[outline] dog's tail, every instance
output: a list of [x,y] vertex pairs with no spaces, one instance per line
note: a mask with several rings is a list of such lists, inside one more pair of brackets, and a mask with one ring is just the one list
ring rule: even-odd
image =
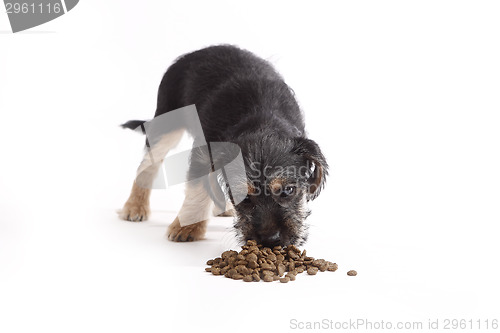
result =
[[143,133],[142,126],[146,121],[144,120],[130,120],[125,123],[120,125],[122,128],[126,129],[130,129],[138,132]]

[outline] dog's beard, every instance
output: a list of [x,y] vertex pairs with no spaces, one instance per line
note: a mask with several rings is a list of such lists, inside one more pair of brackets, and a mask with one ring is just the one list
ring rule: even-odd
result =
[[307,206],[307,201],[305,195],[298,203],[285,209],[281,208],[281,212],[282,218],[271,226],[262,224],[257,215],[254,208],[242,207],[238,204],[235,208],[236,216],[234,227],[240,242],[243,243],[250,239],[258,241],[262,231],[272,229],[272,233],[279,232],[279,238],[276,245],[286,246],[292,244],[298,246],[302,245],[307,241],[309,225],[305,222],[307,217],[311,214]]

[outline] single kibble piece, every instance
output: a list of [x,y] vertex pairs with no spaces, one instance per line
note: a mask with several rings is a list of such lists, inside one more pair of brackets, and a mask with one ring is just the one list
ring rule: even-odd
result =
[[288,277],[284,277],[282,278],[281,278],[278,280],[282,283],[288,283],[291,279]]
[[262,263],[260,267],[261,267],[261,269],[265,270],[269,270],[273,269],[273,266],[267,263]]
[[264,275],[263,280],[265,282],[272,282],[274,280],[272,276],[270,275]]
[[247,275],[251,273],[251,270],[243,265],[238,265],[236,268],[238,272],[239,273],[243,275]]
[[227,273],[228,277],[231,277],[235,275],[236,274],[238,274],[237,270],[233,268],[229,269]]
[[221,256],[223,260],[224,259],[227,259],[233,256],[235,256],[239,253],[238,252],[231,250],[227,250],[229,251],[224,251]]
[[264,275],[274,276],[275,275],[273,271],[267,270],[263,270],[262,273]]
[[252,269],[257,269],[255,268],[259,267],[259,264],[255,261],[249,261],[247,265],[248,267]]
[[247,275],[243,277],[243,281],[247,282],[251,282],[255,279],[251,276],[253,275]]
[[249,247],[248,251],[250,252],[257,253],[261,253],[260,249],[256,246],[253,245]]
[[356,276],[357,274],[358,273],[354,270],[351,270],[347,272],[347,275],[350,276]]
[[296,259],[300,258],[298,254],[295,252],[291,250],[288,251],[288,256],[293,259]]
[[282,264],[278,264],[277,269],[279,277],[280,276],[282,276],[284,274],[285,270],[285,266]]
[[328,262],[328,265],[327,270],[329,271],[333,271],[333,272],[337,270],[338,269],[338,265],[335,263]]
[[323,265],[324,260],[322,259],[316,259],[312,261],[311,265],[316,266],[314,267],[319,267],[322,263]]
[[254,253],[250,253],[246,256],[246,260],[249,262],[252,261],[257,261],[258,259],[257,255]]
[[307,269],[307,273],[310,275],[316,275],[319,269],[316,267],[312,266]]

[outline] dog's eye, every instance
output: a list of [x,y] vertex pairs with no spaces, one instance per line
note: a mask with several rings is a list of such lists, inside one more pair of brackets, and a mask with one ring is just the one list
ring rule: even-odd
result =
[[281,194],[281,197],[286,197],[292,195],[295,191],[295,186],[291,186],[289,185],[284,188]]
[[242,203],[248,204],[251,203],[250,196],[248,195],[244,198],[246,199],[243,199]]

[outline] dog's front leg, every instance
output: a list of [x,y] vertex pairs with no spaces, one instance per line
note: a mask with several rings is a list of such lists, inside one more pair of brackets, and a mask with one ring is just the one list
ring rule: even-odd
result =
[[193,241],[203,239],[206,232],[206,228],[210,214],[212,203],[211,199],[201,181],[191,181],[186,184],[185,195],[185,199],[176,219],[169,225],[167,232],[167,236],[169,240],[178,242]]

